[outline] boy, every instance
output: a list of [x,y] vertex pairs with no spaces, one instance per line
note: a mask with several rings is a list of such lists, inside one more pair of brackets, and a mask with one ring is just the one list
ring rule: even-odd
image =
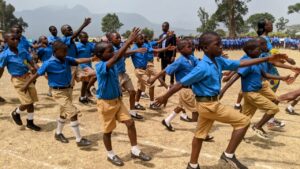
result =
[[29,86],[40,76],[47,74],[48,78],[48,84],[52,89],[53,98],[59,106],[60,114],[59,118],[57,121],[57,128],[55,134],[55,139],[63,143],[68,143],[69,141],[63,134],[62,132],[66,119],[70,119],[71,123],[71,127],[73,131],[76,138],[76,143],[78,147],[83,147],[91,145],[90,141],[82,137],[81,137],[79,128],[78,115],[79,112],[72,102],[72,92],[71,81],[72,77],[71,72],[71,66],[77,66],[78,64],[90,62],[93,59],[89,58],[85,58],[75,59],[72,57],[67,56],[67,52],[68,48],[62,41],[57,41],[52,44],[53,50],[53,56],[48,60],[40,67],[35,75],[30,78],[22,88],[23,91],[27,91]]
[[[131,80],[129,76],[126,72],[126,67],[125,62],[126,56],[128,56],[135,53],[136,52],[146,52],[147,49],[145,48],[140,48],[134,51],[133,50],[127,51],[126,52],[124,57],[120,58],[120,60],[116,63],[118,72],[118,77],[120,85],[123,88],[129,92],[129,98],[130,108],[129,112],[132,118],[140,120],[143,119],[143,116],[137,113],[134,109],[140,110],[142,109],[143,111],[143,106],[135,106],[135,98],[136,92],[133,85]],[[119,33],[115,32],[114,32],[109,35],[110,36],[110,40],[113,45],[114,51],[116,54],[121,48],[121,37]]]
[[27,51],[29,54],[31,46],[29,42],[26,37],[22,35],[23,30],[22,26],[18,25],[14,25],[11,29],[11,33],[15,34],[18,39],[19,39],[19,43],[18,48],[19,50],[23,49]]
[[142,34],[139,34],[134,45],[133,46],[132,50],[136,50],[140,48],[147,48],[147,52],[145,53],[138,53],[140,52],[135,53],[131,56],[133,64],[135,68],[135,74],[138,79],[138,90],[136,96],[136,101],[135,106],[138,107],[142,107],[139,103],[140,97],[142,92],[145,91],[146,86],[149,86],[150,103],[149,108],[154,110],[158,110],[160,108],[154,105],[154,85],[150,86],[147,83],[147,81],[150,77],[156,75],[154,74],[155,72],[150,70],[153,70],[151,69],[147,69],[148,59],[149,52],[162,52],[168,50],[175,50],[175,46],[169,46],[165,48],[155,49],[144,44],[144,38]]
[[50,26],[49,28],[49,32],[52,34],[48,37],[48,41],[51,46],[55,41],[61,41],[60,37],[57,36],[57,34],[58,32],[56,27],[54,26]]
[[[242,77],[241,81],[244,100],[243,107],[241,113],[251,118],[252,118],[257,109],[260,109],[266,111],[262,119],[251,128],[259,138],[266,139],[270,139],[267,133],[262,128],[274,115],[280,111],[277,104],[278,102],[277,98],[275,94],[267,84],[266,86],[262,80],[263,78],[279,80],[290,80],[290,76],[282,77],[271,75],[266,72],[268,63],[262,63],[258,65],[254,65],[247,67],[240,68],[237,75],[234,76],[226,85],[222,90],[221,97],[225,91],[241,76]],[[254,39],[246,42],[243,49],[246,54],[240,60],[251,60],[257,58],[261,55],[261,48],[258,40]]]
[[140,30],[138,28],[134,28],[131,34],[124,45],[114,55],[114,50],[112,44],[105,42],[101,42],[96,44],[94,53],[101,61],[95,65],[96,73],[98,83],[97,98],[97,105],[98,111],[100,115],[101,123],[103,131],[103,139],[105,147],[107,151],[108,155],[107,159],[113,164],[119,166],[123,166],[124,164],[122,160],[118,156],[114,154],[111,144],[111,135],[112,131],[116,128],[116,121],[121,122],[125,124],[128,130],[128,134],[132,148],[131,151],[131,158],[138,158],[144,161],[148,161],[152,159],[142,152],[137,146],[137,139],[135,125],[133,120],[131,119],[127,109],[122,101],[121,95],[121,90],[118,79],[117,61],[123,57],[127,49],[130,45],[136,38]]
[[34,64],[34,63],[29,53],[23,48],[18,48],[19,44],[19,37],[15,34],[11,33],[7,33],[5,36],[8,47],[6,50],[1,53],[0,58],[0,79],[6,66],[10,75],[12,76],[11,80],[18,95],[21,105],[14,110],[11,115],[15,123],[19,126],[23,125],[20,115],[23,111],[27,110],[27,123],[26,127],[32,130],[36,131],[40,131],[41,129],[40,127],[34,124],[34,103],[38,101],[37,93],[34,84],[28,85],[28,92],[24,92],[20,89],[26,82],[30,77],[29,70],[31,70],[34,74],[38,66]]
[[248,168],[240,163],[235,156],[234,153],[248,129],[250,122],[248,117],[229,107],[222,105],[218,100],[218,96],[220,91],[221,85],[222,70],[235,70],[239,67],[243,67],[252,65],[267,61],[282,59],[286,57],[281,55],[255,59],[250,60],[236,61],[231,60],[220,57],[222,54],[222,50],[221,39],[217,33],[213,32],[207,32],[202,34],[199,40],[200,42],[200,47],[204,52],[204,57],[191,72],[180,80],[180,82],[171,87],[168,92],[156,100],[156,105],[159,106],[162,104],[166,105],[168,98],[185,86],[192,86],[192,90],[196,96],[196,104],[199,114],[197,130],[192,143],[192,151],[190,161],[186,169],[201,169],[198,163],[198,159],[203,140],[207,135],[215,120],[218,121],[231,124],[234,128],[229,144],[226,150],[221,156],[221,160],[232,167],[243,169]]
[[[97,78],[91,74],[94,74],[94,71],[92,67],[92,63],[90,62],[88,63],[80,64],[79,66],[78,77],[81,79],[82,83],[81,91],[81,95],[78,101],[84,104],[88,104],[91,100],[87,97],[91,96],[90,89],[88,86],[91,87],[94,83],[96,79]],[[93,54],[95,44],[88,41],[89,36],[88,35],[86,32],[82,32],[79,34],[79,38],[80,42],[76,43],[76,45],[78,53],[78,58],[91,58]],[[90,82],[90,86],[89,84]]]

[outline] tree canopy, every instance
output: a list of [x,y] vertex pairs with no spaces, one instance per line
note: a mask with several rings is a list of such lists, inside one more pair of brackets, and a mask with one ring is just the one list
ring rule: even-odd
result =
[[102,18],[102,24],[101,22],[102,28],[102,32],[106,33],[109,32],[119,31],[119,30],[123,25],[123,23],[121,23],[118,17],[115,13],[108,13],[107,15]]

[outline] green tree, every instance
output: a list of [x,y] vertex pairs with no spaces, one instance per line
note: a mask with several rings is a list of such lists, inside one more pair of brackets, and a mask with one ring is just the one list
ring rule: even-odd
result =
[[229,31],[229,37],[236,37],[237,33],[242,31],[238,30],[245,24],[243,19],[244,18],[242,17],[248,13],[248,10],[247,3],[251,1],[252,0],[215,0],[215,3],[216,1],[218,7],[216,12],[215,12],[217,20],[220,22],[223,22],[227,27]]
[[201,32],[214,31],[218,25],[216,20],[216,16],[214,14],[210,17],[208,13],[206,12],[204,8],[200,7],[197,12],[198,14],[199,20],[200,18],[201,25],[198,29],[197,27],[197,32]]
[[219,34],[219,36],[223,37],[222,38],[226,37],[226,32],[222,29],[218,29],[214,31]]
[[145,34],[148,38],[150,41],[152,39],[154,35],[154,31],[146,27],[147,28],[142,29],[141,32],[141,33]]
[[265,12],[267,13],[257,13],[250,16],[247,20],[247,24],[254,30],[258,29],[257,28],[257,23],[261,20],[267,19],[268,20],[272,22],[273,23],[275,22],[275,18],[272,14]]
[[300,3],[296,3],[296,4],[288,6],[288,14],[295,13],[299,13],[300,11]]
[[283,18],[285,17],[281,17],[281,19],[280,17],[275,25],[277,29],[278,32],[281,32],[285,30],[286,28],[286,26],[289,21],[290,20]]
[[23,19],[22,17],[18,18],[14,15],[15,10],[14,6],[10,4],[5,4],[7,3],[3,0],[0,0],[0,29],[5,31],[9,31],[9,30],[13,25],[18,24],[22,25],[22,26],[24,29],[29,26],[28,25]]
[[107,15],[102,18],[102,24],[101,22],[102,28],[102,32],[105,32],[103,33],[118,31],[123,25],[124,24],[120,22],[118,16],[114,13],[108,13]]
[[130,35],[131,33],[130,29],[129,31],[128,29],[126,32],[122,34],[123,37],[127,39]]

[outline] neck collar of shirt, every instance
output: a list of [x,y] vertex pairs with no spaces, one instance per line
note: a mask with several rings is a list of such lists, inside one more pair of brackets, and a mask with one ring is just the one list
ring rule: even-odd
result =
[[53,60],[57,61],[61,63],[65,63],[63,62],[56,57],[57,56],[52,55],[52,57],[48,60]]
[[206,55],[205,54],[202,60],[208,63],[213,64],[212,60]]

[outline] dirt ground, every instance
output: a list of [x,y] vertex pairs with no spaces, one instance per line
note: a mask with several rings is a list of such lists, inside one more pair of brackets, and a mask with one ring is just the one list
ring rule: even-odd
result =
[[[109,169],[118,168],[109,163],[106,159],[106,152],[102,140],[102,134],[100,131],[99,116],[96,109],[96,105],[83,105],[78,102],[80,84],[77,84],[74,90],[74,103],[81,111],[83,115],[80,119],[82,135],[93,141],[95,145],[88,149],[79,149],[75,143],[75,139],[71,130],[69,124],[64,127],[64,135],[70,139],[70,144],[63,144],[54,140],[54,133],[56,126],[56,120],[58,116],[56,103],[46,95],[48,88],[46,78],[40,77],[36,84],[40,101],[36,105],[36,123],[42,127],[42,132],[35,132],[28,130],[20,130],[12,121],[10,114],[19,103],[14,90],[11,84],[9,75],[6,71],[0,81],[0,95],[8,101],[0,106],[0,168],[7,169],[48,169],[52,168],[61,169]],[[127,135],[126,127],[122,124],[119,124],[112,137],[114,151],[124,160],[125,164],[124,169],[148,169],[152,168],[163,169],[181,169],[185,168],[189,159],[191,148],[191,142],[196,123],[188,123],[180,121],[178,115],[172,123],[177,132],[172,133],[168,132],[161,123],[162,119],[169,114],[176,105],[178,100],[177,94],[170,99],[166,108],[160,111],[153,111],[148,109],[140,112],[145,117],[145,121],[136,121],[136,126],[138,134],[138,142],[143,151],[151,155],[154,159],[149,162],[142,162],[138,160],[132,160],[130,157],[130,144]],[[280,112],[277,117],[286,122],[286,126],[284,130],[279,132],[269,131],[273,138],[271,141],[265,141],[258,139],[249,129],[247,136],[251,142],[249,143],[242,142],[236,153],[239,159],[250,168],[255,169],[293,169],[300,168],[300,116],[292,116],[285,113],[286,104],[280,104]],[[231,134],[232,128],[228,125],[215,122],[210,134],[215,137],[215,142],[209,143],[204,143],[199,161],[201,168],[208,169],[218,168],[218,161],[221,154],[226,147]],[[240,82],[238,81],[230,88],[221,102],[232,107],[240,89]],[[279,89],[278,94],[281,94],[293,89],[299,88],[300,78],[295,83],[289,86],[283,82]],[[300,51],[280,50],[286,53],[300,64]],[[136,85],[136,79],[134,75],[131,60],[127,60],[128,63],[127,70]],[[242,51],[227,52],[232,59],[237,59],[244,55]],[[257,121],[263,114],[258,110],[251,122]],[[155,94],[165,93],[165,89],[156,87]],[[283,76],[292,73],[288,70],[279,70]],[[124,92],[124,102],[128,107],[128,94]],[[149,105],[149,100],[142,100],[141,103],[148,107]],[[296,111],[300,112],[300,105],[296,107]],[[156,62],[158,71],[161,63]],[[22,118],[24,123],[26,119],[25,113]],[[195,54],[202,57],[202,53]]]

